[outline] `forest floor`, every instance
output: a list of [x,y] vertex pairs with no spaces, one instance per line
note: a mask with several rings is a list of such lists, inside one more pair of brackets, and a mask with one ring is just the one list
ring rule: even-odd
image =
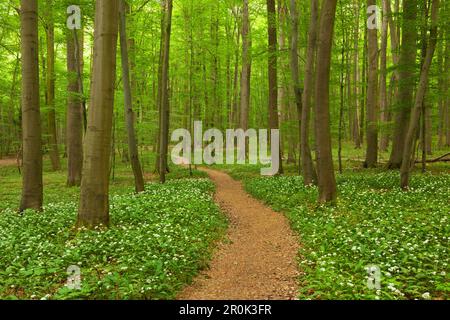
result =
[[247,194],[244,190],[240,182],[234,180],[227,174],[219,171],[208,169],[204,169],[216,185],[215,201],[228,216],[230,224],[228,232],[227,242],[223,242],[218,248],[209,268],[198,276],[192,285],[183,290],[177,299],[186,300],[200,300],[223,299],[242,300],[246,299],[255,300],[277,299],[282,300],[295,299],[297,295],[298,274],[296,258],[298,251],[298,241],[292,231],[286,218],[282,215],[272,210]]
[[[193,170],[193,175],[184,167],[172,165],[166,186],[155,183],[157,176],[147,173],[146,193],[133,195],[133,176],[129,164],[116,161],[111,172],[111,226],[109,230],[73,232],[80,188],[65,188],[66,170],[52,172],[48,157],[44,158],[44,214],[30,212],[19,217],[16,212],[21,193],[21,176],[14,161],[0,168],[0,299],[296,299],[448,299],[450,294],[449,277],[449,262],[450,163],[429,163],[426,173],[421,173],[419,164],[411,177],[411,191],[400,190],[398,170],[388,171],[382,166],[376,169],[362,169],[363,151],[346,144],[343,173],[336,173],[339,195],[336,206],[321,206],[317,204],[317,188],[304,186],[295,164],[284,164],[285,174],[277,177],[260,177],[260,165],[214,165],[203,171]],[[81,265],[83,283],[81,291],[70,291],[65,287],[67,266]],[[380,291],[367,287],[367,266],[378,266],[381,273]],[[154,154],[144,154],[142,161],[144,172],[153,173]],[[380,161],[385,162],[389,154],[381,152]],[[450,152],[446,149],[435,152],[435,156]]]

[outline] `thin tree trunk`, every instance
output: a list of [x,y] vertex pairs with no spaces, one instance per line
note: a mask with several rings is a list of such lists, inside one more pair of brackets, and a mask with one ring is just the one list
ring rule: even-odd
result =
[[386,132],[386,128],[388,121],[388,115],[387,92],[387,55],[388,33],[388,25],[389,19],[387,13],[388,0],[383,0],[383,15],[381,35],[380,65],[379,93],[379,99],[381,115],[381,122],[383,126],[382,133],[380,139],[380,151],[387,151],[388,147],[389,140],[388,135]]
[[414,142],[416,136],[425,96],[428,84],[428,80],[430,68],[432,62],[437,41],[437,24],[439,9],[439,0],[433,0],[431,12],[431,29],[428,46],[426,52],[426,56],[423,63],[418,88],[416,94],[414,106],[412,110],[408,130],[406,135],[401,168],[401,187],[405,190],[409,188],[409,178],[412,165],[412,159],[413,155],[412,153]]
[[125,109],[124,111],[127,130],[129,154],[135,181],[135,191],[138,193],[144,191],[144,181],[140,163],[136,135],[134,125],[135,116],[133,110],[133,105],[130,81],[129,61],[128,48],[128,43],[126,29],[126,14],[127,10],[125,0],[120,0],[120,23],[119,27],[120,35],[121,57],[122,69],[122,79],[124,91],[124,105]]
[[[445,131],[446,141],[445,146],[448,147],[450,146],[450,80],[448,76],[447,76],[445,80],[444,89],[444,93],[445,101],[444,99],[445,119],[445,125],[446,129]],[[445,63],[444,72],[450,70],[450,40],[448,39],[446,40],[445,53]],[[450,30],[447,30],[446,35],[447,33],[447,37],[450,36]]]
[[310,185],[317,182],[317,177],[312,158],[309,139],[310,125],[310,114],[312,107],[312,99],[314,92],[314,77],[315,59],[317,44],[318,22],[318,0],[311,0],[311,9],[310,24],[308,32],[308,40],[306,62],[305,69],[304,90],[302,96],[298,71],[298,16],[296,0],[291,0],[292,31],[291,48],[291,70],[293,78],[297,111],[301,117],[300,126],[300,158],[303,177],[305,185]]
[[169,132],[169,63],[170,41],[171,32],[172,14],[173,5],[171,0],[166,0],[165,7],[164,32],[165,34],[163,46],[162,64],[161,87],[161,113],[162,121],[160,131],[160,153],[159,164],[160,182],[165,184],[168,165],[167,160]]
[[57,138],[56,120],[55,101],[55,62],[54,39],[54,27],[52,7],[53,7],[53,0],[46,0],[46,7],[47,13],[46,20],[46,33],[47,55],[46,93],[47,101],[47,107],[49,108],[48,115],[48,125],[49,137],[50,157],[53,171],[59,171],[61,167],[60,161]]
[[21,24],[22,90],[22,121],[23,155],[22,194],[19,212],[29,209],[41,210],[43,202],[42,158],[41,141],[40,109],[39,104],[39,72],[38,49],[38,7],[37,0],[21,0],[21,10],[20,14]]
[[359,108],[360,102],[359,98],[360,92],[360,84],[359,61],[359,36],[360,6],[357,0],[353,4],[356,8],[356,25],[354,35],[354,57],[353,66],[354,64],[353,77],[354,81],[353,94],[354,101],[353,102],[353,118],[352,135],[356,150],[361,148],[361,138],[359,129],[360,117],[360,112]]
[[[278,19],[279,21],[278,45],[280,54],[280,69],[282,70],[280,79],[280,83],[278,87],[278,95],[279,117],[279,126],[282,127],[282,125],[288,118],[288,111],[289,105],[286,98],[286,94],[288,86],[286,80],[284,71],[286,66],[284,52],[286,49],[285,39],[286,9],[285,4],[283,0],[277,0]],[[281,156],[284,157],[285,147],[285,143],[287,140],[287,135],[283,129],[280,135],[280,144]],[[292,154],[288,152],[288,158]]]
[[397,102],[398,106],[398,110],[396,115],[392,149],[388,166],[391,169],[400,167],[404,159],[403,155],[410,114],[413,103],[413,94],[415,83],[416,40],[417,34],[416,30],[417,4],[417,0],[404,0],[403,5],[403,17],[402,21],[403,37],[399,60],[399,89]]
[[[339,84],[339,95],[340,99],[339,112],[338,138],[338,165],[339,173],[343,173],[342,154],[343,127],[344,105],[345,83],[344,75],[345,59],[345,49],[347,45],[347,37],[344,33],[341,46],[341,58]],[[345,24],[343,10],[341,5],[340,17],[341,15],[341,25],[343,28]]]
[[[269,93],[269,118],[268,120],[270,129],[279,129],[278,102],[278,88],[277,65],[278,46],[277,45],[277,26],[276,11],[275,0],[267,0],[268,28],[268,71]],[[280,147],[279,156],[279,174],[283,174],[282,156],[282,152]],[[274,144],[274,141],[270,142]],[[281,146],[280,140],[279,142],[280,146]]]
[[333,40],[333,34],[337,0],[327,0],[323,4],[320,20],[320,29],[318,38],[317,61],[317,75],[315,83],[315,122],[316,142],[318,174],[319,198],[319,202],[334,202],[337,196],[336,183],[332,155],[330,125],[329,100],[330,67],[331,63],[331,55]]
[[118,24],[118,13],[119,5],[118,0],[97,0],[95,10],[94,35],[94,51],[91,95],[87,129],[86,133],[84,151],[83,174],[80,196],[80,202],[77,225],[92,228],[99,225],[107,226],[109,222],[109,174],[111,147],[115,79]]
[[248,0],[243,0],[242,27],[242,65],[241,80],[240,115],[240,127],[244,130],[248,130],[248,120],[250,104],[250,86],[251,64],[251,56],[250,52],[251,48],[250,31]]
[[[366,105],[367,107],[367,145],[365,167],[372,168],[376,166],[378,161],[378,119],[377,115],[378,95],[378,49],[377,28],[368,30],[368,55],[367,53],[368,61],[368,84]],[[368,7],[376,4],[376,0],[368,0],[367,3]]]
[[67,187],[80,186],[82,174],[83,154],[83,118],[82,93],[80,89],[77,71],[82,68],[76,64],[82,63],[83,55],[82,45],[79,40],[78,48],[82,50],[76,50],[75,40],[79,37],[75,37],[72,32],[67,32],[67,69],[69,74],[68,79],[67,125],[66,134],[67,146],[68,168]]

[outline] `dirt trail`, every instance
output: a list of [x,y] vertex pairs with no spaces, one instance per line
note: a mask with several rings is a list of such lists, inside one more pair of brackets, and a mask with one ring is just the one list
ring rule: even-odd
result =
[[0,159],[0,167],[13,166],[17,165],[17,159],[13,158],[6,158],[4,159]]
[[207,172],[217,187],[215,200],[228,215],[230,222],[228,234],[229,243],[220,244],[210,264],[210,268],[198,276],[192,285],[187,287],[179,294],[178,299],[195,300],[214,300],[218,299],[229,300],[233,299],[238,300],[250,299],[257,300],[280,300],[295,299],[297,295],[297,279],[298,275],[297,264],[298,242],[283,215],[275,212],[250,196],[244,191],[241,183],[234,180],[225,173],[209,169],[201,169]]

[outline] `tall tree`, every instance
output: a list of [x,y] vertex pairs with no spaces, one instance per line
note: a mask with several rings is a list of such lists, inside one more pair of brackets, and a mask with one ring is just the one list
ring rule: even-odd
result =
[[22,196],[19,210],[22,212],[27,209],[41,210],[43,202],[42,158],[41,131],[39,97],[39,72],[38,49],[38,7],[37,0],[21,0],[20,18],[21,22],[21,30],[20,28],[21,40],[22,74],[22,139],[23,149]]
[[144,192],[144,181],[141,166],[139,159],[138,147],[134,125],[135,117],[133,110],[133,105],[130,81],[130,75],[128,47],[128,41],[126,27],[126,19],[127,5],[125,0],[120,0],[120,22],[119,26],[120,36],[121,58],[122,70],[122,79],[124,90],[124,111],[127,131],[129,154],[135,181],[135,192]]
[[82,97],[83,93],[79,84],[78,71],[82,69],[83,61],[83,37],[78,37],[76,28],[72,32],[67,32],[67,60],[68,80],[67,123],[66,141],[67,147],[68,166],[67,187],[80,186],[81,182],[82,167],[83,161],[83,106]]
[[352,136],[356,149],[361,149],[361,140],[362,138],[360,134],[359,125],[361,121],[360,108],[360,103],[359,96],[361,91],[360,84],[359,57],[359,53],[360,17],[360,6],[358,0],[354,0],[353,4],[355,8],[356,21],[353,40],[354,41],[353,70],[353,106],[352,110],[353,116],[351,117],[352,121]]
[[[382,0],[383,8],[382,13],[383,11],[381,34],[380,62],[379,94],[379,100],[381,116],[380,120],[381,120],[382,125],[386,125],[388,121],[388,116],[389,110],[388,110],[387,87],[386,77],[387,75],[387,58],[388,36],[388,25],[389,19],[387,11],[388,0]],[[388,136],[385,129],[383,129],[380,140],[380,151],[387,151],[389,141]]]
[[250,32],[249,11],[248,0],[243,0],[242,21],[242,63],[240,99],[240,127],[244,130],[248,130],[248,121],[250,105],[250,86],[251,64],[251,52],[250,54],[251,47]]
[[53,0],[46,0],[46,39],[47,49],[46,66],[47,64],[46,73],[46,100],[48,109],[48,125],[49,137],[50,157],[53,171],[60,170],[60,162],[57,137],[56,119],[55,100],[55,61],[54,38],[53,4]]
[[314,166],[311,154],[309,138],[310,124],[310,113],[312,106],[312,99],[314,91],[314,79],[315,59],[317,47],[318,19],[318,0],[310,0],[311,8],[310,23],[308,33],[308,40],[303,95],[301,95],[301,91],[299,83],[297,50],[298,44],[298,15],[296,7],[296,0],[291,0],[291,14],[294,20],[292,24],[291,63],[291,68],[293,75],[293,80],[295,85],[297,106],[298,113],[301,113],[301,134],[300,141],[301,167],[305,185],[311,185],[317,181],[317,175]]
[[[378,102],[378,49],[377,28],[371,28],[367,31],[368,35],[368,85],[366,98],[367,122],[367,143],[365,167],[371,168],[376,166],[378,159],[378,112],[377,108]],[[369,7],[376,8],[376,0],[367,0],[368,9]],[[374,13],[368,12],[368,16]]]
[[[268,29],[268,71],[269,93],[269,106],[268,110],[269,118],[269,129],[279,129],[278,102],[278,94],[277,57],[278,53],[277,36],[277,20],[275,0],[267,0]],[[283,173],[282,158],[282,152],[280,147],[279,158],[279,163],[280,165],[278,173]],[[270,142],[274,144],[274,141]]]
[[[446,142],[445,144],[447,147],[450,146],[450,80],[448,77],[445,79],[444,88],[444,96],[445,98],[444,103],[445,115],[446,137]],[[446,70],[450,70],[450,40],[448,39],[446,40],[445,53],[445,62],[444,71]],[[450,35],[450,32],[447,32],[448,35]]]
[[91,103],[88,113],[88,123],[85,140],[84,152],[83,175],[81,186],[80,202],[77,225],[91,228],[100,225],[108,226],[109,222],[109,163],[111,151],[112,125],[116,63],[117,38],[118,30],[118,13],[119,5],[118,0],[97,0],[95,8],[93,69],[90,99]]
[[417,0],[403,0],[403,7],[402,32],[402,42],[400,50],[399,63],[399,90],[397,98],[397,107],[392,149],[388,166],[390,168],[398,168],[402,165],[405,139],[412,105],[413,105],[413,94],[415,83],[416,42],[417,34],[416,28],[417,8]]
[[167,165],[168,142],[169,136],[169,64],[170,42],[171,32],[172,16],[173,4],[172,0],[166,0],[165,4],[164,21],[163,26],[164,30],[162,58],[160,97],[161,97],[161,111],[160,119],[161,117],[160,134],[160,149],[159,164],[160,182],[165,183],[166,179]]
[[329,99],[330,68],[331,62],[331,54],[333,41],[334,25],[337,2],[337,0],[328,0],[323,3],[320,16],[320,23],[318,39],[317,56],[317,73],[315,83],[315,128],[317,160],[318,181],[319,191],[319,202],[335,202],[337,194],[332,154],[330,124]]
[[428,85],[429,73],[435,50],[437,41],[437,37],[439,5],[439,0],[433,0],[431,11],[431,26],[429,39],[426,51],[426,55],[422,66],[418,88],[416,93],[414,106],[412,110],[408,129],[405,140],[403,155],[403,159],[401,167],[401,187],[404,189],[408,189],[410,172],[412,165],[413,146],[415,141],[419,124],[420,118],[422,112],[423,108],[424,99]]

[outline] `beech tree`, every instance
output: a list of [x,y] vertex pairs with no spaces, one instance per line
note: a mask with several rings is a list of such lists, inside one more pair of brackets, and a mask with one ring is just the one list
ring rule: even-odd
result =
[[404,0],[403,5],[402,32],[402,42],[400,50],[399,63],[398,67],[399,71],[397,103],[397,107],[395,119],[395,127],[393,137],[393,143],[388,168],[400,168],[403,160],[403,155],[406,133],[408,126],[411,109],[413,102],[413,94],[415,82],[416,41],[417,39],[416,23],[417,11],[417,0]]
[[[367,114],[367,140],[366,159],[364,165],[369,168],[376,166],[378,159],[378,97],[378,49],[377,28],[370,28],[368,31],[368,63],[369,67],[368,72],[368,84],[366,100]],[[368,9],[376,7],[376,0],[368,0],[367,3]],[[369,15],[374,13],[368,12]]]
[[244,130],[248,130],[248,120],[250,105],[250,87],[251,65],[251,49],[250,28],[249,15],[248,0],[243,0],[242,17],[242,67],[240,89],[240,127]]
[[324,2],[321,9],[317,51],[317,62],[315,88],[315,130],[318,178],[319,198],[319,202],[335,202],[337,195],[331,144],[330,122],[329,99],[330,68],[331,62],[331,52],[333,41],[334,26],[337,0],[330,0]]
[[[312,102],[312,98],[314,95],[314,77],[315,63],[317,44],[318,20],[318,0],[310,0],[311,8],[310,23],[308,33],[308,41],[306,59],[304,85],[302,97],[297,84],[296,93],[297,105],[303,106],[297,108],[299,113],[301,113],[301,130],[300,147],[302,172],[305,186],[316,182],[317,176],[314,166],[311,154],[309,138],[310,122],[310,114]],[[294,83],[298,83],[299,79],[298,72],[297,41],[297,32],[298,24],[294,21],[292,25],[292,52],[291,56],[292,62],[291,69],[294,76]],[[295,0],[291,0],[291,14],[296,16],[296,5]]]
[[21,27],[20,31],[21,39],[22,75],[22,135],[23,143],[22,197],[19,210],[22,212],[27,209],[41,210],[43,203],[42,155],[40,114],[39,93],[39,73],[38,50],[38,7],[37,0],[21,0],[20,15]]
[[82,31],[78,37],[78,30],[74,29],[68,31],[66,36],[67,40],[67,62],[68,80],[67,115],[66,141],[67,147],[67,187],[80,186],[81,181],[83,158],[83,124],[84,120],[83,113],[83,95],[81,73],[83,66],[83,40]]
[[166,0],[164,6],[163,34],[162,49],[161,72],[160,95],[160,101],[161,105],[160,114],[160,145],[159,164],[160,182],[165,183],[166,179],[167,165],[167,158],[169,139],[169,63],[170,43],[172,19],[173,4],[172,0]]
[[80,201],[77,225],[91,228],[100,225],[108,226],[109,222],[109,165],[111,147],[115,76],[116,68],[116,56],[119,12],[119,0],[97,0],[95,9],[93,70],[92,78],[90,104],[88,111],[88,122],[85,140],[84,151],[83,174],[80,193]]
[[125,0],[120,0],[120,25],[119,29],[120,33],[121,58],[122,66],[122,80],[124,88],[124,110],[128,139],[128,144],[130,159],[135,180],[135,191],[140,192],[144,191],[144,181],[141,166],[139,159],[138,149],[134,125],[135,119],[134,113],[133,111],[132,96],[130,81],[129,59],[128,48],[128,41],[126,27],[126,19],[127,5]]
[[421,114],[424,118],[426,113],[422,113],[424,100],[427,89],[430,68],[436,47],[437,39],[439,4],[439,0],[433,0],[431,11],[431,25],[429,38],[424,61],[422,66],[418,88],[416,93],[414,106],[411,113],[408,130],[406,135],[403,153],[403,159],[401,167],[401,187],[404,189],[408,189],[410,172],[412,165],[412,153]]
[[48,109],[48,125],[49,137],[50,157],[52,165],[52,169],[55,171],[60,170],[61,166],[60,162],[57,137],[55,101],[55,62],[54,35],[53,0],[46,0],[46,42],[47,46],[46,67],[46,102]]
[[[269,118],[268,120],[269,124],[269,129],[279,129],[278,91],[277,60],[278,51],[277,40],[277,26],[275,0],[267,0],[268,29],[268,72],[269,94],[269,106],[268,110]],[[280,147],[279,158],[279,163],[280,165],[278,173],[283,173],[282,158],[282,151]],[[271,143],[275,143],[272,140]]]

